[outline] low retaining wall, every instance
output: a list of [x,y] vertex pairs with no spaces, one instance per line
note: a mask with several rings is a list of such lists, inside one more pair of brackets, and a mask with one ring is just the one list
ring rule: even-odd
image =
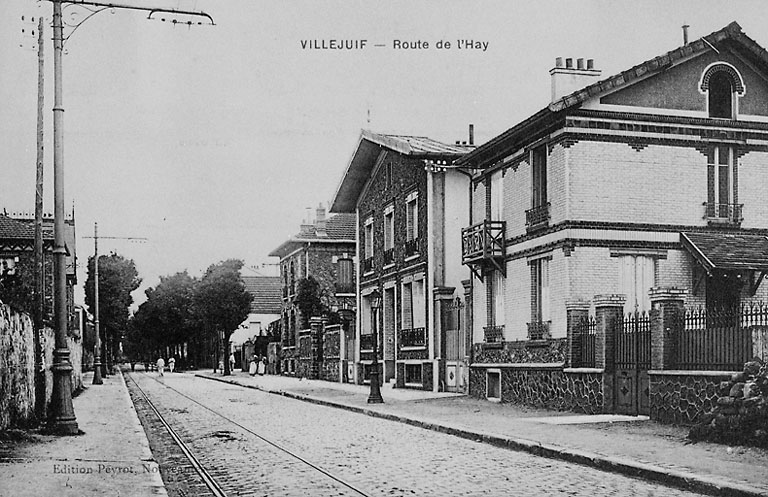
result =
[[470,396],[482,399],[488,396],[486,378],[489,371],[499,373],[501,384],[501,397],[497,400],[518,404],[561,411],[571,411],[589,414],[604,413],[603,380],[603,370],[589,368],[567,369],[557,363],[510,363],[506,364],[494,363],[477,363],[470,366]]
[[733,372],[721,371],[649,371],[650,387],[650,418],[661,423],[687,425],[695,423],[705,413],[710,411],[717,405],[720,382],[729,380]]

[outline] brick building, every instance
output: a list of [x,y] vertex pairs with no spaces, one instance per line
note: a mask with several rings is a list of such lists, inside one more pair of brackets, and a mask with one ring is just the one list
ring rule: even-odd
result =
[[[472,269],[473,364],[470,389],[475,396],[512,400],[523,381],[535,382],[532,370],[552,372],[570,384],[567,341],[569,308],[595,313],[597,304],[617,308],[618,315],[651,310],[651,287],[674,288],[685,306],[700,305],[708,309],[765,299],[768,285],[762,281],[768,270],[768,195],[768,53],[734,24],[603,80],[591,60],[557,59],[551,74],[552,101],[544,108],[455,162],[473,172],[470,191],[472,220],[463,231],[463,262]],[[650,395],[647,381],[629,388],[636,396]],[[593,373],[607,373],[611,366],[600,363]],[[552,386],[542,396],[563,394]],[[604,411],[613,409],[605,396]]]
[[[346,309],[354,312],[355,264],[355,219],[353,215],[339,214],[327,217],[325,209],[321,206],[316,209],[316,217],[313,223],[307,222],[301,225],[300,232],[284,242],[268,255],[280,258],[281,299],[281,362],[280,369],[283,374],[311,377],[342,379],[346,377],[346,371],[323,371],[322,357],[317,356],[318,337],[309,338],[310,318],[319,316],[303,316],[297,301],[297,292],[300,281],[312,277],[319,285],[319,296],[325,308],[330,312]],[[336,366],[326,365],[331,369],[344,367],[347,351],[354,348],[348,343],[354,340],[354,323],[342,322],[343,332],[339,332],[338,340],[344,345],[331,347],[338,350],[338,357],[334,357]]]
[[[373,362],[374,322],[377,330],[380,371],[384,382],[394,381],[397,387],[410,387],[428,390],[461,389],[466,385],[462,369],[466,356],[466,346],[460,332],[460,309],[464,294],[462,282],[470,274],[461,265],[460,229],[469,221],[469,206],[466,192],[470,177],[451,165],[452,161],[474,148],[465,144],[448,145],[423,137],[378,134],[364,130],[333,200],[331,211],[358,215],[358,258],[361,262],[357,295],[360,312],[358,318],[357,382],[367,381]],[[373,315],[370,298],[375,290],[381,297],[381,310]]]
[[[9,214],[0,214],[0,286],[10,287],[12,278],[21,277],[22,273],[32,276],[34,269],[34,215],[14,212]],[[65,247],[67,251],[65,262],[66,266],[67,314],[69,318],[71,333],[77,333],[78,328],[75,323],[74,287],[77,283],[77,266],[74,212],[65,218],[64,229]],[[45,322],[50,324],[53,320],[54,297],[53,236],[53,216],[45,216],[43,220],[43,275],[45,283],[43,288],[44,316]],[[28,281],[23,284],[31,291],[34,285],[34,281]]]

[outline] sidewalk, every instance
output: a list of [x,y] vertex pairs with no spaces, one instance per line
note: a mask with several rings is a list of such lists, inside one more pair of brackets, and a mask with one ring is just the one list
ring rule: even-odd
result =
[[698,492],[726,496],[768,496],[768,451],[754,448],[732,447],[709,443],[688,443],[686,428],[658,424],[643,417],[606,415],[588,416],[541,410],[507,404],[498,404],[461,395],[382,387],[383,404],[367,404],[369,387],[365,386],[269,375],[251,377],[247,373],[237,372],[227,377],[206,370],[195,376],[236,384],[298,399],[346,409],[512,449],[579,463],[605,470],[657,481]]
[[49,495],[78,497],[91,496],[167,496],[157,464],[152,456],[146,436],[138,418],[121,375],[111,375],[104,379],[104,385],[92,385],[92,373],[86,373],[83,380],[86,390],[73,399],[74,411],[82,434],[78,436],[61,437],[33,434],[27,434],[21,443],[0,441],[0,496],[40,496]]

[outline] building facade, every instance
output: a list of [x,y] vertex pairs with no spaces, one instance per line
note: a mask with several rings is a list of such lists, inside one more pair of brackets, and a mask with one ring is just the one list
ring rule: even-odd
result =
[[[470,274],[461,265],[460,229],[469,219],[469,206],[466,192],[470,177],[450,164],[474,147],[465,144],[448,145],[423,137],[378,134],[364,130],[334,198],[330,211],[357,215],[357,255],[360,265],[357,294],[359,312],[358,319],[357,382],[367,382],[374,363],[374,337],[376,337],[376,359],[383,382],[393,382],[395,386],[434,390],[446,389],[459,390],[466,386],[466,342],[462,333],[464,290],[462,283]],[[373,307],[373,295],[381,296],[379,308]]]
[[348,378],[346,351],[354,348],[347,343],[354,340],[354,320],[347,319],[340,323],[343,331],[338,338],[344,345],[339,347],[340,358],[335,358],[337,366],[341,371],[317,371],[323,368],[322,357],[318,355],[318,336],[310,337],[310,319],[319,316],[303,315],[299,294],[302,284],[310,278],[317,283],[316,293],[326,314],[344,315],[346,310],[354,316],[355,308],[355,278],[356,272],[355,249],[355,219],[353,215],[339,214],[327,217],[325,209],[321,206],[316,211],[316,217],[313,223],[307,222],[301,226],[300,232],[283,243],[268,255],[280,258],[281,316],[281,347],[280,370],[283,374],[307,377],[332,377],[342,380]]
[[569,308],[595,312],[596,306],[612,302],[622,315],[647,312],[652,308],[653,288],[674,288],[684,305],[711,310],[764,300],[768,293],[764,280],[768,270],[768,198],[764,193],[768,170],[768,54],[733,23],[719,31],[603,80],[591,61],[557,59],[551,74],[552,99],[549,105],[456,162],[474,173],[470,189],[472,221],[463,231],[463,261],[472,271],[472,336],[474,359],[471,381],[473,395],[510,401],[520,379],[533,363],[560,373],[568,367]]

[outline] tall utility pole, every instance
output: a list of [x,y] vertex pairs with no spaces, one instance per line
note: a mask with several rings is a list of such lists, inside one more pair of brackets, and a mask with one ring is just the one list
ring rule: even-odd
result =
[[[93,385],[99,385],[103,384],[103,376],[106,376],[106,366],[101,360],[103,356],[106,360],[106,350],[102,351],[102,345],[100,331],[99,288],[99,278],[98,223],[94,223],[94,271],[93,275],[94,281],[94,322],[96,339],[94,357],[94,370]],[[101,237],[109,239],[134,240],[145,241],[148,239],[141,237]]]
[[63,120],[62,87],[62,51],[63,47],[62,0],[53,0],[54,88],[53,126],[54,166],[54,269],[55,347],[52,369],[53,373],[53,393],[51,401],[51,414],[48,421],[48,432],[63,435],[77,435],[79,431],[72,403],[71,388],[71,373],[73,369],[69,359],[70,355],[67,342],[66,273],[66,251],[64,237],[64,186],[63,163]]
[[[79,433],[71,396],[71,374],[72,368],[67,340],[66,275],[66,251],[64,237],[64,195],[63,138],[62,73],[63,32],[62,13],[62,3],[95,6],[105,8],[121,8],[148,11],[150,19],[156,13],[178,14],[205,18],[213,24],[212,18],[203,12],[192,12],[169,9],[123,5],[103,2],[76,0],[50,0],[53,4],[54,89],[53,125],[54,131],[53,144],[54,150],[54,262],[55,340],[54,361],[52,366],[53,378],[53,392],[47,429],[50,433],[64,435],[74,435]],[[191,21],[185,24],[191,25]]]
[[42,420],[45,413],[45,377],[41,337],[44,315],[44,290],[45,286],[44,271],[42,226],[43,208],[44,137],[44,18],[40,15],[38,26],[38,91],[37,114],[37,138],[36,181],[34,239],[35,255],[34,319],[35,387],[35,412],[38,419]]

